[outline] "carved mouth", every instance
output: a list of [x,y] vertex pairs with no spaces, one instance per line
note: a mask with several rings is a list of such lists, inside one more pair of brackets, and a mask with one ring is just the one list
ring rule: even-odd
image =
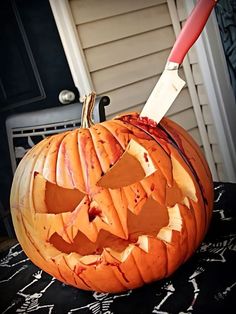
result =
[[[133,206],[127,205],[127,208],[123,210],[126,217],[121,225],[122,232],[113,228],[113,220],[105,214],[99,207],[96,201],[91,201],[89,196],[77,190],[71,190],[60,187],[45,180],[40,174],[36,174],[34,180],[34,187],[35,195],[33,192],[34,205],[36,212],[36,223],[35,228],[37,228],[41,239],[57,250],[59,254],[63,253],[68,255],[72,253],[76,253],[79,260],[87,264],[91,264],[102,258],[104,252],[108,252],[117,259],[122,261],[129,255],[132,247],[136,246],[148,253],[149,249],[148,244],[148,238],[158,238],[167,242],[171,242],[172,230],[181,231],[182,225],[182,219],[177,202],[186,202],[176,186],[171,189],[176,189],[175,193],[176,199],[171,201],[169,196],[168,187],[165,192],[165,196],[169,203],[166,202],[162,205],[151,197],[146,195],[141,195],[136,198]],[[108,193],[106,188],[98,188],[99,193]],[[43,200],[39,201],[39,192],[41,189]],[[114,192],[121,193],[121,189],[112,191]],[[86,213],[86,221],[85,219],[83,213]],[[136,188],[133,184],[132,189]]]
[[[97,237],[96,241],[92,242],[85,234],[79,231],[73,239],[73,243],[69,243],[62,239],[62,237],[57,233],[55,233],[50,237],[49,242],[60,251],[68,254],[72,252],[75,252],[81,255],[90,255],[97,254],[101,255],[104,249],[108,248],[113,251],[120,252],[124,251],[130,244],[133,244],[139,246],[139,237],[144,235],[154,237],[156,237],[158,233],[161,228],[168,225],[169,221],[168,213],[164,206],[159,205],[158,203],[154,201],[157,210],[152,210],[152,208],[144,205],[140,213],[137,215],[129,211],[127,213],[127,225],[128,235],[124,238],[119,237],[105,230],[100,230]],[[97,219],[101,219],[98,215],[93,221]]]

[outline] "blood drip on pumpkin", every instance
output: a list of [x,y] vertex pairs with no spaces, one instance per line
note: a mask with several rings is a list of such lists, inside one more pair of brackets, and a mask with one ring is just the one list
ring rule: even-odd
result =
[[123,116],[119,118],[122,121],[137,127],[150,135],[161,145],[164,150],[163,145],[165,146],[165,151],[168,151],[168,147],[164,143],[160,143],[160,140],[163,140],[169,143],[176,148],[189,167],[195,178],[199,186],[202,196],[204,203],[208,205],[208,203],[203,191],[204,190],[199,178],[189,159],[186,155],[181,139],[176,131],[172,129],[171,131],[174,135],[174,138],[164,127],[161,123],[157,124],[156,122],[151,119],[147,117],[140,117],[139,114],[132,114],[130,115]]
[[142,124],[148,125],[152,127],[157,127],[157,123],[153,120],[147,117],[139,117],[138,121],[139,120]]
[[97,216],[101,217],[102,215],[102,211],[96,207],[94,206],[90,208],[88,213],[89,215],[89,222],[92,222]]

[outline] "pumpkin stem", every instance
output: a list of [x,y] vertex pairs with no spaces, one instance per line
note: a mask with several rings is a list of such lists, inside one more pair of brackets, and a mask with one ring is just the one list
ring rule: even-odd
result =
[[95,92],[91,92],[88,96],[85,96],[85,99],[83,103],[81,119],[81,127],[84,128],[88,128],[95,124],[92,118],[95,102],[96,97],[96,93]]

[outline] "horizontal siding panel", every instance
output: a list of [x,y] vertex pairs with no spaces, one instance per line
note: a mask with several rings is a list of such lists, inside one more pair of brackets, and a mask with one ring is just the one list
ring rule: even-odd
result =
[[198,127],[197,127],[193,129],[188,131],[188,132],[193,138],[199,146],[202,146],[202,142],[200,133]]
[[183,111],[171,116],[171,119],[180,125],[186,130],[190,130],[197,127],[198,126],[197,124],[196,117],[192,108]]
[[170,25],[169,27],[159,29],[131,37],[109,43],[84,50],[87,61],[90,71],[94,71],[97,70],[127,61],[146,55],[170,48],[173,44],[175,39],[173,29]]
[[167,116],[170,116],[177,113],[190,108],[192,107],[192,103],[189,92],[187,88],[184,88],[177,97],[176,99],[170,108],[167,113]]
[[96,0],[70,0],[70,6],[73,13],[75,24],[80,24],[109,17],[114,16],[128,12],[134,11],[164,3],[167,1],[165,0],[133,0],[104,0],[100,1]]
[[80,25],[79,24],[77,28],[79,35],[83,48],[87,48],[106,43],[112,41],[128,37],[166,26],[171,25],[171,21],[167,5],[164,4],[159,6],[149,8],[133,12],[88,23]]
[[155,85],[159,77],[160,76],[156,77],[153,77],[143,81],[140,81],[136,83],[122,87],[122,88],[108,92],[107,94],[110,98],[111,102],[109,106],[105,107],[106,113],[108,115],[117,114],[115,113],[126,111],[124,112],[130,111],[130,108],[135,106],[140,105],[145,103],[147,99]]
[[138,81],[154,76],[163,72],[170,50],[166,50],[127,62],[116,65],[112,67],[106,68],[92,73],[91,76],[94,84],[95,90],[98,94],[104,93],[132,83]]
[[[105,94],[110,98],[111,102],[109,106],[106,107],[106,114],[109,115],[124,111],[130,111],[130,108],[135,106],[142,105],[146,102],[152,91],[159,79],[160,75],[146,79],[142,81],[139,81],[129,85],[127,85],[115,90],[109,91]],[[181,68],[179,71],[183,77],[183,71]]]

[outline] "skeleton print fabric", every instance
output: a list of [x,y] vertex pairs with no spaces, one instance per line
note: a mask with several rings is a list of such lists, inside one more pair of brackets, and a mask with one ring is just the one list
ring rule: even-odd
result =
[[236,184],[218,183],[215,186],[215,203],[212,222],[208,233],[203,243],[191,259],[169,278],[145,286],[141,288],[117,294],[100,293],[83,291],[63,284],[33,265],[25,255],[18,243],[0,256],[0,313],[52,313],[105,314],[140,314],[153,313],[158,314],[171,313],[232,313],[232,309],[236,307],[236,207],[234,199],[236,192]]

